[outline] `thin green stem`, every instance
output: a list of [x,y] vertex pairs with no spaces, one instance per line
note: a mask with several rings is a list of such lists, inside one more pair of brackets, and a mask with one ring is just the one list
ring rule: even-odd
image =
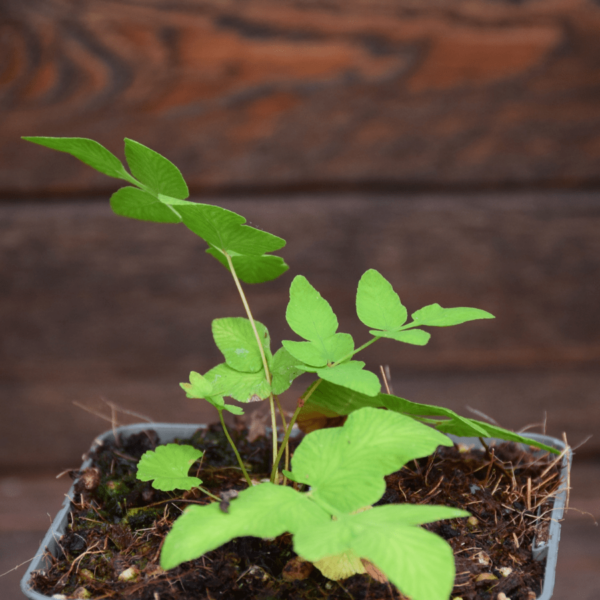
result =
[[240,455],[229,433],[227,428],[223,416],[223,410],[218,410],[220,421],[224,432],[237,458],[239,464],[241,468],[243,474],[249,486],[252,487],[252,482],[246,470]]
[[197,486],[197,488],[211,498],[215,500],[220,502],[222,499],[217,496],[216,496],[210,492],[206,489],[200,486]]
[[[248,303],[234,267],[231,257],[225,251],[224,254],[226,258],[232,275],[242,301],[255,336],[262,361],[267,382],[271,387],[271,376],[262,343],[259,335]],[[275,462],[278,453],[276,417],[272,391],[269,396],[270,405],[272,428],[273,433],[272,437],[273,441],[273,461]]]
[[302,408],[316,389],[322,380],[323,379],[317,379],[301,399],[299,400],[298,405],[294,413],[286,430],[285,436],[273,466],[273,470],[271,476],[272,481],[276,475],[278,470],[278,466],[283,454],[284,448],[288,443],[291,432]]
[[[278,397],[279,396],[275,395],[274,396],[282,422],[283,426],[283,432],[287,431],[287,423],[285,417],[285,415]],[[289,471],[289,442],[285,446],[285,469]],[[285,476],[283,480],[283,485],[286,485],[287,481]]]

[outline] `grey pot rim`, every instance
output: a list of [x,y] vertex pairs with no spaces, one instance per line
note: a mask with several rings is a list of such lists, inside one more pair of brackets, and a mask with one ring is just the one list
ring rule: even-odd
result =
[[[567,498],[568,472],[572,459],[572,452],[569,448],[563,457],[561,468],[561,484],[555,497],[547,542],[536,546],[535,540],[532,550],[537,561],[546,559],[542,592],[535,600],[550,600],[553,593],[561,525]],[[21,592],[30,600],[54,600],[51,596],[41,594],[33,589],[29,583],[33,572],[43,570],[47,564],[45,556],[47,550],[53,554],[58,547],[58,542],[63,534],[67,525],[70,506],[70,499],[74,493],[74,483],[66,495],[62,506],[40,544],[39,548],[23,576],[20,583]],[[95,438],[87,455],[105,442],[114,439],[114,435],[129,435],[152,429],[157,432],[161,443],[172,441],[176,438],[184,438],[190,436],[199,429],[207,428],[207,424],[159,423],[138,423],[122,426],[105,432]],[[528,432],[523,436],[555,448],[562,453],[567,445],[561,440],[550,436]],[[477,438],[450,436],[453,441],[476,447],[481,447],[481,441]],[[91,458],[86,458],[80,468],[82,470],[91,465]],[[504,441],[496,438],[485,438],[486,443],[500,442]]]

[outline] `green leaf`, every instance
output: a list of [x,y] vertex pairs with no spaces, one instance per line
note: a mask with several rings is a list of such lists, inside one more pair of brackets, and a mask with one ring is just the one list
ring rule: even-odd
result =
[[417,526],[418,523],[426,523],[449,518],[468,516],[468,512],[448,507],[408,505],[385,505],[353,515],[347,515],[323,525],[306,527],[294,534],[294,549],[303,558],[312,562],[322,560],[326,557],[348,552],[370,561],[383,572],[398,589],[413,600],[448,600],[454,583],[455,569],[452,549],[442,538]]
[[[238,371],[255,373],[263,369],[263,363],[251,323],[247,318],[237,317],[214,319],[212,325],[212,333],[217,346],[224,356],[228,366]],[[266,357],[270,358],[270,339],[268,331],[262,323],[255,321],[256,328],[260,338]]]
[[238,498],[231,501],[228,513],[221,511],[217,502],[203,506],[194,505],[186,509],[183,515],[179,517],[166,537],[161,553],[160,564],[163,569],[172,569],[183,562],[197,558],[235,538],[249,536],[264,538],[274,538],[286,532],[294,532],[300,527],[316,527],[329,521],[330,516],[304,495],[290,487],[278,486],[268,483],[264,483],[241,491]]
[[196,477],[189,477],[188,472],[192,464],[202,456],[202,452],[189,445],[167,444],[146,452],[137,464],[137,480],[146,481],[154,480],[151,487],[164,491],[171,491],[176,489],[188,490],[201,484],[201,480]]
[[202,399],[212,395],[213,391],[213,386],[209,381],[197,372],[191,371],[189,377],[190,383],[179,383],[184,390],[189,398]]
[[242,408],[235,405],[224,405],[224,409],[233,414],[239,416],[244,414],[244,410]]
[[70,154],[84,163],[98,171],[108,176],[131,181],[131,176],[127,173],[119,159],[113,154],[96,141],[84,138],[54,137],[26,136],[21,139],[59,151]]
[[155,195],[161,194],[178,199],[186,199],[189,195],[189,190],[178,168],[165,157],[145,146],[133,140],[125,138],[125,154],[131,173]]
[[384,476],[401,469],[408,461],[431,454],[439,445],[452,446],[452,442],[444,435],[403,415],[371,408],[363,408],[350,414],[343,427],[318,430],[307,435],[295,452],[292,459],[292,473],[295,480],[311,486],[310,496],[321,505],[329,507],[334,513],[348,513],[377,502],[386,490]]
[[375,336],[383,337],[410,344],[423,346],[427,344],[431,336],[429,333],[419,329],[407,329],[409,330],[397,331],[386,331],[370,330],[370,333]]
[[342,333],[336,333],[331,336],[322,340],[315,342],[306,342],[282,341],[283,345],[290,354],[302,362],[308,365],[318,367],[323,367],[329,364],[334,363],[346,358],[354,352],[354,342],[350,334]]
[[[289,267],[281,257],[267,254],[259,255],[243,255],[235,253],[230,250],[229,253],[233,262],[233,266],[239,279],[245,283],[252,284],[274,280],[287,271]],[[216,248],[211,247],[205,251],[218,260],[224,266],[230,271],[229,265],[226,258],[222,252]]]
[[229,396],[241,402],[248,402],[268,398],[270,394],[270,389],[265,377],[264,370],[254,373],[244,373],[233,369],[223,363],[215,367],[205,374],[205,378],[213,385],[213,396]]
[[399,296],[393,289],[390,283],[376,270],[370,269],[364,273],[359,282],[356,299],[357,315],[364,324],[372,328],[387,331],[398,330],[407,320],[407,310],[401,303]]
[[278,395],[286,391],[291,385],[294,379],[301,375],[303,371],[297,368],[297,361],[285,348],[281,348],[275,353],[270,366],[272,377],[271,385],[273,394]]
[[308,281],[304,276],[295,276],[290,288],[290,299],[286,312],[286,320],[294,332],[305,340],[322,343],[324,339],[334,335],[338,327],[338,321],[330,305]]
[[125,187],[120,189],[111,196],[110,202],[112,210],[118,215],[126,217],[145,221],[169,223],[178,223],[182,221],[175,212],[152,195],[142,190],[132,187]]
[[361,361],[350,361],[333,367],[327,367],[316,370],[317,375],[321,378],[325,380],[351,390],[362,393],[368,396],[375,396],[380,392],[381,386],[378,376],[371,372],[363,370],[365,363]]
[[183,205],[177,207],[185,225],[210,245],[225,252],[233,252],[244,255],[254,255],[258,256],[278,250],[285,245],[285,241],[281,238],[249,226],[245,225],[246,219],[236,213],[216,206],[198,203],[193,205]]
[[442,327],[451,326],[474,320],[495,318],[492,314],[480,309],[463,307],[451,308],[444,308],[436,303],[431,305],[426,306],[412,314],[413,321],[421,325]]

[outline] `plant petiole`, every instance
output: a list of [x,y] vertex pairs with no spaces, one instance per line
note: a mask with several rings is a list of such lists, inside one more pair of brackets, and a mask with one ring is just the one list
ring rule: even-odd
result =
[[252,487],[252,482],[246,470],[240,455],[229,433],[227,428],[223,416],[223,410],[218,410],[220,421],[224,432],[235,454],[244,476],[249,486]]

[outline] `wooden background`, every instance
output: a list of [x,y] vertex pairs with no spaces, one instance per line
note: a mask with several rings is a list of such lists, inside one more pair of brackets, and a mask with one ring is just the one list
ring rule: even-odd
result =
[[[411,311],[431,302],[485,308],[498,318],[435,331],[428,347],[418,348],[382,341],[364,356],[371,368],[389,364],[395,392],[412,400],[445,405],[469,415],[468,405],[515,429],[547,419],[547,431],[577,444],[596,433],[576,454],[574,507],[600,516],[600,318],[600,3],[590,0],[249,0],[2,0],[0,12],[0,572],[31,556],[46,522],[47,507],[60,500],[61,484],[51,481],[55,472],[78,465],[92,438],[107,427],[105,422],[73,405],[74,401],[108,414],[103,398],[156,420],[205,421],[216,417],[207,406],[184,398],[177,384],[192,370],[205,371],[221,359],[210,338],[210,319],[243,314],[228,274],[203,251],[205,245],[182,227],[134,222],[113,216],[106,201],[118,184],[63,155],[19,141],[21,135],[92,136],[122,157],[122,139],[129,136],[163,153],[181,168],[195,199],[219,204],[243,214],[255,225],[289,240],[282,254],[292,268],[281,280],[247,289],[256,316],[268,325],[276,343],[290,336],[282,314],[292,276],[304,273],[332,304],[345,331],[364,341],[366,332],[354,317],[353,300],[359,275],[372,266],[390,279]],[[557,600],[590,600],[600,597],[600,540],[589,516],[571,512],[559,564]],[[0,580],[1,598],[16,599],[18,573]],[[301,381],[292,390],[289,406],[304,387]]]

